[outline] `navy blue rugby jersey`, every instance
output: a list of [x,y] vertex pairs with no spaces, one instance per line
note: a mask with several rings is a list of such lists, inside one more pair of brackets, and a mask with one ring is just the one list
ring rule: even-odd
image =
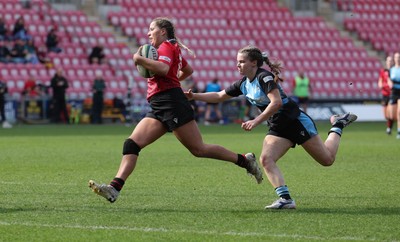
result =
[[292,118],[296,118],[300,113],[299,108],[295,102],[288,97],[279,84],[274,81],[274,75],[270,72],[262,68],[259,68],[254,79],[250,81],[245,75],[241,80],[237,81],[227,88],[225,90],[228,95],[234,97],[244,95],[246,98],[252,105],[256,105],[260,110],[260,111],[264,111],[271,102],[267,95],[270,92],[274,89],[278,89],[282,100],[283,105],[277,113],[284,113],[288,116]]

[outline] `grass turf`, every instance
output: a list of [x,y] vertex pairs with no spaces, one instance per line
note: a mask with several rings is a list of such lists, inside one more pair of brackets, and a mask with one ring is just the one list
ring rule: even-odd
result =
[[[178,142],[172,134],[168,134],[142,151],[135,171],[126,184],[117,202],[112,204],[91,192],[86,183],[90,179],[108,183],[116,173],[120,161],[123,141],[130,134],[132,127],[113,125],[90,126],[86,125],[39,125],[35,126],[19,125],[10,130],[0,129],[0,241],[294,241],[400,241],[400,207],[396,202],[399,192],[399,141],[384,133],[385,123],[362,123],[358,122],[345,129],[335,164],[330,167],[322,167],[312,160],[300,146],[289,151],[278,163],[299,209],[288,211],[265,211],[263,207],[277,198],[266,177],[260,186],[239,167],[221,161],[195,158]],[[239,153],[253,152],[259,155],[266,127],[261,126],[251,132],[243,132],[238,125],[201,127],[205,142],[220,144]],[[327,137],[328,123],[317,123],[322,139]]]

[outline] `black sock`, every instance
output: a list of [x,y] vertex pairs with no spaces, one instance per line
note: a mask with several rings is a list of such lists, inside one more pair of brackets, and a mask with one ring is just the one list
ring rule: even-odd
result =
[[281,196],[281,197],[287,200],[291,200],[291,196],[288,194],[284,195]]
[[336,127],[341,129],[345,128],[344,127],[343,123],[339,122],[336,123],[336,124],[331,127]]
[[238,159],[236,163],[236,165],[240,166],[241,167],[246,168],[247,166],[247,161],[244,155],[240,154],[236,154],[238,155]]
[[392,129],[393,125],[393,121],[394,120],[391,119],[387,120],[387,127],[391,129]]
[[125,181],[121,179],[116,177],[116,178],[113,179],[110,184],[112,186],[118,191],[120,191],[123,187],[125,182],[123,182]]

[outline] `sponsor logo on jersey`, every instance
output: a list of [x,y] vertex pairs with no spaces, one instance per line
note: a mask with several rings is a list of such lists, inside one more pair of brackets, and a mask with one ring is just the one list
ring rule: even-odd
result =
[[163,60],[169,63],[171,62],[171,59],[169,57],[165,56],[159,56],[159,60]]
[[273,80],[273,77],[271,76],[267,76],[263,78],[264,83],[268,83],[266,82],[271,81]]

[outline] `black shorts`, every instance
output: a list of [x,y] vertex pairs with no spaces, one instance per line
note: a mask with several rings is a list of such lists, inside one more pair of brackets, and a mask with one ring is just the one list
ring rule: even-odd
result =
[[397,104],[398,100],[399,98],[400,100],[400,90],[394,89],[392,89],[389,102],[390,105],[394,105]]
[[382,97],[381,102],[382,106],[388,106],[390,100],[390,96],[384,95],[382,95]]
[[146,114],[146,117],[153,118],[159,120],[167,128],[168,132],[172,132],[175,129],[193,120],[194,120],[194,111],[190,103],[184,94],[181,88],[173,88],[160,93],[156,94],[150,98],[149,103],[152,110]]
[[293,149],[297,143],[298,144],[301,145],[312,137],[318,134],[316,126],[312,118],[302,111],[299,116],[295,119],[291,119],[287,117],[281,117],[278,122],[271,126],[269,131],[266,135],[272,135],[280,137],[285,138],[293,142]]

